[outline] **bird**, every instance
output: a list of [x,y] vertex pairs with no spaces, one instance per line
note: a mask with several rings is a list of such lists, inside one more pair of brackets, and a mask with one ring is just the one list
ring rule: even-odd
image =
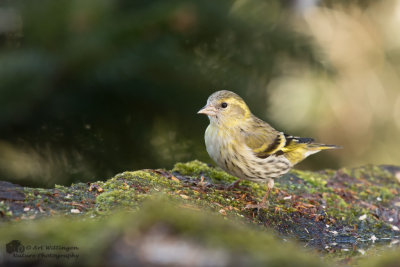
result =
[[227,90],[222,90],[215,92],[209,96],[207,103],[197,114],[203,114],[208,116],[210,123],[205,132],[205,143],[207,152],[216,164],[226,172],[240,179],[232,184],[234,188],[241,180],[247,180],[258,183],[267,183],[267,191],[261,202],[255,205],[251,204],[247,205],[246,208],[264,208],[269,194],[274,185],[274,180],[285,174],[295,165],[309,156],[322,150],[342,148],[340,146],[315,143],[313,138],[306,138],[289,135],[275,129],[271,125],[252,114],[249,108],[243,99],[235,93]]

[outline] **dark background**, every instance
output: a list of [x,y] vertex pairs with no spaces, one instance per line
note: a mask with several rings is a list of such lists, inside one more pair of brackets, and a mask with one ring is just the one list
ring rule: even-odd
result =
[[[304,11],[310,8],[334,8],[329,1],[309,6],[298,5],[303,1],[235,1],[221,0],[215,1],[193,0],[189,1],[169,0],[136,1],[120,0],[42,0],[39,5],[36,1],[4,1],[0,3],[0,179],[27,185],[45,186],[103,179],[122,171],[143,168],[171,168],[175,162],[198,159],[211,163],[205,149],[203,138],[208,119],[195,113],[206,103],[208,96],[216,90],[229,89],[241,95],[255,114],[290,134],[315,137],[321,142],[345,145],[358,136],[344,137],[347,133],[341,131],[340,117],[322,113],[321,110],[333,110],[329,105],[319,106],[327,99],[323,92],[340,92],[334,86],[341,67],[336,65],[309,26],[305,26]],[[366,157],[358,156],[359,161],[349,161],[352,150],[345,152],[322,153],[307,160],[299,167],[312,169],[335,168],[341,165],[372,162]],[[281,90],[277,83],[294,72],[300,78],[317,77],[332,81],[329,86],[314,86],[313,95],[302,82],[293,81],[294,91]],[[311,108],[299,121],[296,114],[305,108],[295,106],[305,100]],[[354,3],[364,13],[369,5]],[[340,6],[341,11],[348,8],[347,4]],[[342,103],[340,94],[335,101]],[[329,134],[335,128],[338,134]]]

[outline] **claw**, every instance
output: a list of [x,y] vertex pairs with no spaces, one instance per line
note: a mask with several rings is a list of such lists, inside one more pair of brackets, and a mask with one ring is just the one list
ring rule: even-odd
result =
[[267,208],[269,204],[268,201],[263,201],[265,202],[260,202],[257,204],[250,204],[246,205],[244,209],[255,209],[255,208],[259,211],[261,209]]
[[239,184],[242,180],[243,179],[239,179],[237,180],[229,185],[230,186],[228,186],[224,189],[228,191],[236,188],[238,188]]
[[257,204],[250,204],[246,205],[245,209],[250,209],[257,208],[257,210],[259,210],[263,208],[267,208],[269,204],[269,202],[267,200],[269,194],[271,189],[270,188],[269,186],[267,190],[267,191],[262,200],[262,201]]

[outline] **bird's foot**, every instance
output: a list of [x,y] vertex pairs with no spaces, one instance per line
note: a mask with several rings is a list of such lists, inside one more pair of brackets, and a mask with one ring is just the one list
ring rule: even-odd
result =
[[224,188],[226,189],[224,190],[229,191],[239,187],[239,183],[243,180],[241,179],[239,179],[237,180]]
[[261,209],[268,208],[269,204],[269,202],[267,201],[262,201],[256,204],[250,204],[246,205],[244,209],[255,209],[259,210]]
[[[250,204],[246,205],[245,209],[252,209],[257,208],[258,212],[260,209],[267,208],[269,204],[268,200],[267,200],[271,189],[269,186],[268,189],[262,200],[262,201],[257,204]],[[273,181],[272,178],[271,180]]]

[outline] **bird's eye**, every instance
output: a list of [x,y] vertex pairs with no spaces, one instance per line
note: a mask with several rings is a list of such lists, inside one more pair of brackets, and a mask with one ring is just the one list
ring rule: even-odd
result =
[[223,102],[222,104],[221,102],[221,107],[224,108],[225,108],[229,105],[225,102]]

